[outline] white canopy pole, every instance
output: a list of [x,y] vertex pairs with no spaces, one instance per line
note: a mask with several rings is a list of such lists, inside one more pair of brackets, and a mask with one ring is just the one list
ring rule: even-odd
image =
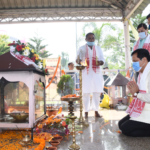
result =
[[129,31],[129,27],[128,20],[126,20],[122,23],[124,23],[124,31],[125,45],[125,64],[126,70],[130,68],[128,67],[131,67],[131,59],[130,44],[130,40]]

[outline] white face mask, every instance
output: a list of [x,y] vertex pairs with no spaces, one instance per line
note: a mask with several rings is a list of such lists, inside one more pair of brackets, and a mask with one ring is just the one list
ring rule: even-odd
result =
[[147,36],[145,32],[140,32],[139,35],[140,39],[143,39],[147,37],[145,36]]
[[109,73],[110,72],[105,72],[105,75],[108,75]]

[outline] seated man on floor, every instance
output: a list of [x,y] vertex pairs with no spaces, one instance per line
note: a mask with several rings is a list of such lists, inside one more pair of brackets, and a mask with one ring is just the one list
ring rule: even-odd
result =
[[133,69],[137,72],[139,72],[138,80],[137,81],[137,85],[134,81],[130,81],[127,85],[127,86],[130,91],[130,92],[134,98],[133,100],[126,111],[129,115],[128,115],[119,121],[118,125],[123,134],[128,135],[126,136],[141,137],[150,137],[150,63],[149,52],[145,49],[138,49],[134,51],[131,53],[133,64]]

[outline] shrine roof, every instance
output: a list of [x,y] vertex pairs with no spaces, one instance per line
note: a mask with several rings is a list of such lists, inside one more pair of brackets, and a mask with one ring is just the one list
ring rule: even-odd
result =
[[111,85],[120,86],[128,85],[126,84],[130,81],[128,79],[124,77],[121,73],[117,73],[116,76],[115,75],[113,79],[111,79],[111,81],[106,85],[109,86],[113,86]]
[[2,55],[0,55],[0,72],[5,71],[33,71],[44,75],[43,71],[36,68],[32,65],[27,65],[19,60],[13,56],[12,56],[10,52],[8,52]]

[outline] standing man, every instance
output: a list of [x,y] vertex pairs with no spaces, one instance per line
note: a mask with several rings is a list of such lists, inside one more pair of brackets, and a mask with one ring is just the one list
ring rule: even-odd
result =
[[136,49],[142,48],[148,50],[150,54],[150,34],[148,34],[148,29],[146,24],[142,23],[138,25],[137,29],[139,36],[139,40],[134,43],[133,51],[138,50]]
[[[138,25],[137,30],[139,34],[139,40],[134,43],[133,51],[134,51],[141,48],[148,50],[150,54],[150,34],[148,34],[148,29],[146,24],[142,23]],[[135,77],[136,82],[137,80],[138,72],[137,74],[136,72]]]
[[69,74],[72,78],[74,82],[76,90],[77,89],[79,89],[79,82],[78,75],[74,70],[74,64],[75,63],[72,62],[68,63],[68,67],[69,71],[67,72],[66,70],[66,74]]
[[85,62],[86,61],[87,66],[82,72],[82,76],[83,94],[83,101],[85,113],[85,118],[88,118],[88,113],[90,110],[90,96],[91,92],[93,95],[92,104],[92,108],[95,112],[95,117],[101,117],[98,112],[99,108],[99,103],[100,95],[103,91],[103,89],[104,83],[102,73],[100,67],[100,66],[104,64],[105,61],[103,55],[102,51],[100,47],[95,45],[95,35],[92,33],[88,33],[86,36],[86,44],[80,47],[77,53],[77,63]]
[[147,17],[149,28],[150,31],[150,13]]

